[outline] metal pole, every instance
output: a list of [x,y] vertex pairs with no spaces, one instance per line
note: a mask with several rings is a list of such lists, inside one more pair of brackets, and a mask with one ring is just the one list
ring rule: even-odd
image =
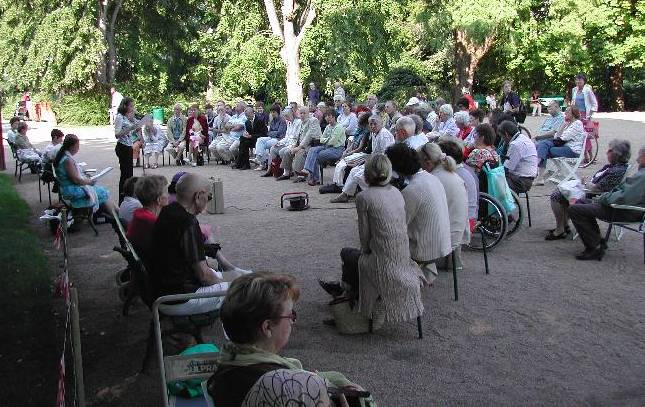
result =
[[2,135],[2,105],[0,102],[0,170],[4,170],[6,169],[6,165],[4,155],[4,146],[3,142],[4,142]]
[[76,392],[78,404],[79,407],[85,407],[85,397],[83,373],[83,369],[80,332],[78,302],[78,294],[76,288],[70,288],[71,300],[71,324],[73,357],[75,369],[76,387]]

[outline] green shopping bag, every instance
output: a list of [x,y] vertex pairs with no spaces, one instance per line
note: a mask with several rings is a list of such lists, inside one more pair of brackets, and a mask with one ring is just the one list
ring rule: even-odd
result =
[[495,168],[491,169],[487,162],[483,168],[487,178],[488,190],[488,194],[492,196],[501,202],[507,214],[513,213],[517,208],[510,189],[508,186],[506,179],[504,166],[499,165]]

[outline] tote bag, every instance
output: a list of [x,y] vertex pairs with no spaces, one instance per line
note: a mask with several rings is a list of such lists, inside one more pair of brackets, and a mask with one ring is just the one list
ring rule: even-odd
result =
[[500,165],[495,168],[491,169],[487,162],[483,168],[483,169],[486,174],[488,186],[488,193],[502,203],[506,212],[510,214],[516,210],[517,208],[510,189],[507,184],[504,167]]

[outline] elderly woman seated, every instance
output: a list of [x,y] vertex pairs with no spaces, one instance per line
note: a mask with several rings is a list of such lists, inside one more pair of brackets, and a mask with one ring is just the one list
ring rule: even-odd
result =
[[68,134],[54,159],[53,164],[59,184],[60,193],[63,199],[69,202],[72,208],[86,208],[93,207],[95,212],[100,209],[111,217],[115,211],[115,207],[109,200],[109,191],[104,187],[95,185],[96,181],[89,178],[85,177],[82,170],[74,158],[80,148],[79,138],[73,134]]
[[575,158],[579,157],[583,149],[583,146],[586,135],[582,121],[580,119],[580,112],[576,106],[571,106],[564,112],[565,121],[552,139],[543,140],[538,142],[536,146],[539,161],[538,166],[538,176],[534,183],[537,185],[543,185],[547,159],[556,157]]
[[[285,274],[253,273],[236,279],[228,290],[220,311],[223,328],[232,343],[225,347],[216,369],[207,384],[207,392],[217,407],[296,406],[317,406],[321,407],[358,405],[358,397],[345,397],[342,393],[352,393],[369,397],[368,393],[338,372],[321,372],[304,370],[301,361],[279,355],[288,342],[297,317],[294,308],[300,294],[294,278]],[[372,405],[373,401],[369,398],[364,405]]]
[[406,181],[401,192],[404,199],[411,258],[421,266],[428,282],[432,282],[437,274],[434,262],[451,253],[449,211],[445,191],[439,179],[430,173],[421,170],[421,165],[418,153],[407,145],[403,143],[397,143],[387,148],[386,154],[391,161],[393,170]]
[[319,144],[322,133],[318,119],[309,112],[309,108],[304,107],[299,108],[301,124],[299,132],[295,146],[290,148],[284,148],[280,150],[281,161],[280,166],[284,173],[276,179],[280,181],[288,179],[295,173],[301,173],[304,167],[306,156],[310,148]]
[[16,148],[16,153],[19,160],[29,163],[29,168],[35,173],[40,164],[42,153],[34,148],[27,135],[28,125],[24,122],[19,122],[16,126],[16,134],[13,142]]
[[152,241],[154,228],[157,218],[162,208],[168,205],[167,181],[165,177],[160,175],[152,175],[136,179],[134,186],[134,194],[141,206],[133,211],[131,220],[128,225],[127,230],[127,238],[133,245],[138,255],[143,259],[145,263],[148,263],[154,254]]
[[[365,318],[377,317],[385,322],[397,322],[419,317],[423,312],[423,304],[420,296],[421,270],[415,261],[411,258],[404,198],[398,190],[390,184],[392,169],[390,161],[383,153],[370,155],[365,165],[365,178],[370,188],[357,195],[356,204],[361,249],[343,248],[341,252],[342,268],[342,283],[336,282],[319,281],[322,288],[333,296],[341,296],[344,292],[350,299],[357,299],[357,311]],[[424,261],[433,259],[427,258],[420,258]]]
[[467,226],[468,222],[468,197],[463,179],[456,173],[457,165],[453,158],[445,154],[437,144],[433,143],[428,143],[420,149],[421,162],[422,168],[439,179],[445,190],[448,206],[450,224],[451,242],[451,246],[453,250],[457,249],[455,255],[459,257],[459,247],[464,241],[464,233],[468,230]]
[[[200,293],[227,290],[229,282],[246,271],[237,268],[224,259],[217,247],[215,249],[216,253],[210,256],[216,258],[219,264],[219,271],[212,269],[206,261],[207,247],[197,216],[203,211],[211,198],[209,194],[209,184],[206,179],[188,172],[180,178],[176,186],[177,201],[162,208],[153,230],[152,245],[156,251],[151,261],[150,285],[154,299],[163,295],[193,293]],[[195,299],[172,305],[163,305],[163,312],[168,315],[188,315],[207,312],[219,308],[221,301],[215,297],[205,299]]]
[[447,136],[457,137],[460,131],[457,125],[453,116],[453,107],[449,104],[444,104],[439,107],[438,114],[437,124],[436,128],[433,128],[433,132],[429,134],[429,138],[433,138],[433,136],[438,136],[449,135]]
[[[143,144],[144,142],[143,150],[146,161],[145,168],[151,168],[155,169],[158,168],[158,161],[159,155],[163,153],[167,140],[161,127],[149,121],[144,126],[142,130],[143,136]],[[154,163],[150,165],[150,159],[154,154]]]
[[466,111],[460,111],[456,113],[455,112],[454,117],[456,126],[460,129],[456,137],[461,140],[465,140],[470,134],[473,129],[470,125],[470,114]]
[[329,193],[340,193],[345,182],[347,170],[364,163],[371,149],[370,132],[368,121],[371,115],[371,112],[362,112],[358,117],[358,128],[356,133],[346,147],[341,159],[336,164],[331,184],[320,187],[320,194]]
[[[606,154],[608,163],[595,173],[591,179],[585,183],[586,189],[592,194],[598,194],[608,192],[620,184],[627,170],[627,164],[631,156],[630,143],[626,140],[614,139],[609,142],[609,147]],[[560,190],[557,187],[550,197],[551,206],[556,222],[556,228],[549,231],[544,240],[557,240],[566,238],[570,232],[568,212],[569,203],[569,199],[565,198]]]

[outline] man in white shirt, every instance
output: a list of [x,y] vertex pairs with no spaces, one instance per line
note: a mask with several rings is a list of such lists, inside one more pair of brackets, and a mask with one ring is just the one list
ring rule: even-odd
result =
[[504,161],[505,172],[508,185],[514,192],[519,193],[527,192],[531,188],[533,181],[537,175],[538,171],[538,159],[536,147],[532,140],[526,135],[520,132],[516,124],[511,121],[507,120],[498,125],[498,131],[509,145],[507,153],[507,157]]
[[110,125],[114,125],[114,119],[116,116],[119,105],[120,107],[121,102],[123,99],[123,95],[119,92],[117,91],[115,87],[111,87],[111,98],[110,121]]
[[[380,116],[376,115],[371,115],[368,121],[368,125],[370,130],[371,150],[367,154],[385,153],[386,148],[395,143],[394,137],[387,129],[383,127],[383,122]],[[350,172],[340,194],[337,197],[330,200],[331,203],[345,203],[349,201],[349,198],[355,195],[359,185],[364,190],[368,188],[368,185],[364,178],[364,163],[353,168]]]

